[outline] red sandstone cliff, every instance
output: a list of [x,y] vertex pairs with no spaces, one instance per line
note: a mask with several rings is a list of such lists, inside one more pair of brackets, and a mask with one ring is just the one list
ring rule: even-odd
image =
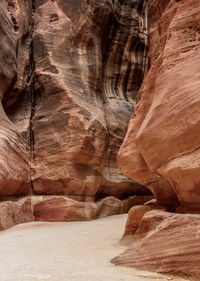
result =
[[[20,221],[18,213],[22,214],[21,221],[25,221],[23,204],[14,202],[17,196],[32,196],[26,203],[30,212],[29,218],[33,218],[33,211],[36,220],[68,220],[91,219],[110,214],[125,212],[132,206],[147,201],[146,197],[124,199],[131,195],[148,193],[147,189],[142,185],[125,177],[117,166],[117,154],[126,132],[129,119],[136,102],[136,94],[142,82],[146,63],[147,39],[145,2],[138,0],[113,1],[109,0],[98,1],[38,0],[2,0],[0,4],[0,58],[0,101],[0,201],[13,200],[8,203],[0,203],[0,220],[5,228]],[[108,198],[96,203],[87,201],[96,201],[108,196]],[[23,208],[19,213],[17,208]],[[77,202],[72,199],[85,202]]]
[[[113,195],[120,197],[129,194],[144,192],[144,184],[154,193],[158,203],[131,209],[127,223],[124,238],[129,234],[132,242],[131,247],[123,254],[113,260],[117,264],[125,265],[162,272],[184,274],[199,280],[200,273],[199,268],[200,255],[199,244],[199,216],[168,213],[165,209],[176,211],[199,212],[199,169],[200,165],[198,131],[199,121],[198,104],[199,106],[200,41],[199,0],[153,0],[149,1],[131,0],[118,1],[104,0],[100,1],[38,0],[33,1],[15,0],[2,0],[0,4],[0,33],[1,37],[0,48],[0,95],[2,102],[0,110],[0,196],[31,195],[71,195],[84,200]],[[37,196],[17,202],[1,202],[0,228],[4,229],[18,223],[33,220],[33,210],[36,220],[64,221],[92,219],[109,214],[119,213],[133,205],[135,198],[124,202],[112,197],[97,203],[78,202],[63,196]],[[130,122],[127,134],[119,153],[119,166],[127,178],[122,175],[116,164],[116,156],[125,134],[129,118],[137,99],[138,103]],[[149,44],[148,63],[143,84],[139,92],[146,64],[147,34],[147,21],[149,34]]]
[[33,131],[34,137],[32,167],[32,178],[34,192],[38,194],[64,194],[89,196],[118,195],[140,190],[138,184],[131,182],[122,175],[116,164],[116,156],[125,134],[129,117],[135,103],[136,93],[141,84],[145,63],[144,56],[146,45],[145,25],[144,21],[145,13],[143,9],[139,7],[139,1],[125,1],[121,2],[105,0],[101,1],[68,1],[64,0],[52,1],[45,1],[35,0],[33,44],[33,49],[35,68],[35,100],[33,122]]
[[120,149],[118,157],[119,165],[125,175],[147,186],[154,194],[157,200],[157,204],[151,204],[147,206],[141,206],[130,210],[123,240],[129,235],[130,247],[126,252],[112,261],[117,264],[156,271],[187,276],[193,280],[200,280],[200,252],[199,245],[200,241],[199,230],[200,224],[199,215],[175,214],[153,209],[166,209],[181,212],[199,213],[200,194],[199,189],[200,179],[199,134],[200,116],[199,111],[200,97],[199,93],[200,87],[200,6],[198,0],[184,0],[180,1],[170,0],[163,1],[153,0],[149,2],[148,14],[149,34],[149,43],[148,66],[139,96],[139,100],[129,124],[128,132]]
[[198,190],[199,180],[199,142],[198,131],[200,119],[198,110],[200,82],[199,78],[200,68],[200,55],[199,51],[200,45],[200,13],[199,1],[177,1],[173,0],[169,1],[155,1],[150,1],[150,5],[148,11],[149,33],[149,53],[148,57],[149,61],[143,85],[140,91],[141,98],[129,124],[129,128],[126,137],[120,150],[118,158],[120,167],[125,175],[145,185],[152,190],[158,201],[163,204],[179,203],[188,209],[193,207],[200,202],[200,194]]
[[0,113],[1,125],[0,131],[2,136],[0,146],[1,155],[0,160],[0,195],[55,194],[71,195],[96,198],[111,195],[120,196],[124,194],[145,193],[145,187],[124,177],[117,166],[116,156],[125,134],[129,118],[135,104],[136,94],[142,82],[145,65],[145,55],[147,42],[145,12],[143,1],[112,1],[108,0],[100,1],[69,1],[65,0],[49,1],[36,0],[32,1],[14,0],[2,0],[0,6],[1,25],[0,29],[1,39],[0,45],[1,65],[0,73],[1,83],[0,87],[3,106]]

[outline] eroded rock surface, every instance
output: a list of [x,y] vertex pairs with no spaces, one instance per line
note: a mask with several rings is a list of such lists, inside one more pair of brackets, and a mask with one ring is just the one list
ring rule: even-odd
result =
[[32,207],[31,198],[24,198],[13,202],[12,201],[0,202],[0,230],[4,230],[9,228],[17,224],[34,221],[33,209]]
[[31,190],[30,185],[30,163],[29,138],[30,106],[31,106],[29,93],[30,87],[29,69],[30,51],[30,23],[31,19],[30,14],[30,7],[28,1],[16,0],[12,0],[6,1],[2,0],[0,4],[0,18],[1,22],[0,27],[0,82],[0,133],[0,195],[22,195],[29,194]]
[[125,200],[120,200],[114,197],[110,196],[103,199],[97,202],[83,202],[74,200],[65,196],[31,196],[32,203],[34,216],[36,221],[49,221],[53,222],[60,221],[86,221],[104,217],[128,212],[130,208],[137,204],[141,204],[149,200],[150,198],[146,196],[134,196],[129,198]]
[[[139,100],[129,124],[128,131],[118,156],[119,165],[125,175],[147,186],[154,194],[158,204],[164,205],[168,210],[180,212],[200,213],[200,192],[199,185],[200,181],[199,142],[199,129],[200,117],[198,110],[200,99],[199,93],[200,87],[199,75],[200,71],[200,27],[200,8],[198,0],[184,0],[180,1],[170,0],[161,1],[153,0],[149,2],[148,14],[149,36],[149,44],[148,65],[142,87],[139,93]],[[183,275],[195,280],[200,280],[199,263],[200,254],[199,249],[199,216],[168,213],[156,210],[147,212],[151,205],[136,207],[130,210],[123,239],[130,235],[128,243],[132,243],[130,247],[125,253],[112,261],[117,264],[155,271]]]
[[200,219],[200,215],[176,214],[170,213],[158,210],[153,210],[145,214],[140,222],[139,227],[132,241],[129,249],[124,253],[112,260],[115,264],[127,266],[131,266],[135,268],[177,275],[182,275],[180,276],[191,278],[190,280],[199,280],[200,276],[200,270],[199,266],[200,262],[200,234],[199,236]]
[[35,66],[35,110],[33,120],[34,143],[33,150],[32,175],[34,193],[40,194],[63,194],[94,197],[110,195],[119,196],[125,193],[144,192],[142,186],[125,178],[117,167],[116,156],[126,131],[128,121],[135,102],[135,97],[142,80],[145,64],[146,34],[145,11],[142,1],[122,1],[124,2],[106,0],[100,1],[68,1],[64,0],[52,1],[46,1],[36,0],[34,17],[33,50]]
[[200,68],[200,54],[199,50],[200,46],[200,8],[198,0],[185,0],[181,1],[169,0],[164,1],[152,0],[150,4],[148,12],[149,32],[149,39],[150,45],[148,69],[140,92],[141,98],[134,113],[129,125],[129,129],[119,154],[119,163],[120,167],[126,176],[146,185],[154,194],[158,201],[163,204],[180,204],[184,206],[186,210],[192,209],[195,211],[199,211],[200,193],[199,184],[200,180],[199,175],[200,164],[199,159],[199,127],[200,119],[198,110],[199,104],[199,96],[200,82],[199,78]]
[[30,1],[16,0],[2,0],[0,4],[0,16],[1,22],[0,33],[1,37],[0,86],[0,96],[4,107],[0,106],[0,133],[1,137],[0,146],[0,196],[26,195],[31,193],[46,195],[50,194],[97,198],[113,195],[118,197],[135,193],[145,193],[146,189],[139,184],[124,177],[117,167],[116,156],[125,134],[131,112],[135,104],[136,94],[142,82],[146,60],[145,56],[147,45],[146,22],[146,10],[143,1],[127,0],[122,2],[109,0],[97,1],[70,1],[62,0],[52,1],[34,0]]

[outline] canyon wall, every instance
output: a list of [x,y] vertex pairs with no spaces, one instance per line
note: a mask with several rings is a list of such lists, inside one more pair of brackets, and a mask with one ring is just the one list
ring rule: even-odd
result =
[[32,194],[39,195],[70,195],[82,200],[89,198],[96,199],[111,195],[118,197],[127,196],[131,194],[143,194],[147,192],[144,186],[123,176],[117,165],[116,156],[125,135],[129,118],[134,107],[137,93],[142,81],[146,62],[145,56],[147,48],[146,11],[143,1],[138,0],[110,1],[112,0],[94,1],[78,0],[74,1],[62,0],[53,1],[39,0],[2,0],[0,6],[1,62],[0,76],[1,82],[0,88],[1,92],[0,127],[1,136],[0,147],[0,196],[20,196]]
[[123,194],[135,193],[144,191],[141,186],[129,180],[122,175],[116,164],[116,156],[125,134],[129,118],[135,103],[135,97],[142,80],[145,66],[145,53],[147,41],[145,30],[145,10],[139,1],[112,1],[108,0],[100,1],[68,1],[64,0],[52,1],[35,0],[33,41],[34,77],[34,112],[32,129],[34,136],[32,166],[32,177],[33,189],[36,194],[62,194],[92,197],[102,197],[108,195],[119,196]]
[[142,86],[138,94],[138,103],[131,118],[127,134],[119,152],[118,159],[119,165],[125,175],[147,186],[153,193],[156,199],[143,206],[134,207],[130,210],[122,242],[130,246],[126,252],[113,259],[112,263],[148,270],[171,274],[177,274],[191,279],[188,280],[200,280],[199,262],[200,250],[198,246],[200,242],[199,230],[200,224],[200,176],[199,130],[200,122],[199,106],[200,102],[200,23],[200,6],[198,0],[184,0],[180,1],[172,0],[149,0],[148,15],[149,42],[148,65]]
[[23,195],[31,193],[30,174],[30,157],[29,134],[29,127],[31,102],[30,95],[30,79],[29,75],[30,63],[29,64],[30,52],[29,48],[30,42],[30,35],[31,18],[29,1],[6,1],[2,0],[0,4],[0,34],[1,38],[0,45],[0,96],[1,100],[0,107],[0,195]]
[[154,0],[149,3],[148,13],[149,33],[149,44],[148,67],[142,87],[140,91],[140,100],[135,110],[130,122],[128,132],[119,153],[118,159],[120,167],[125,175],[145,185],[153,192],[159,203],[166,205],[168,204],[181,205],[180,208],[188,210],[194,210],[199,209],[200,195],[199,183],[200,185],[199,170],[200,165],[199,158],[199,142],[198,131],[200,119],[198,109],[200,100],[199,96],[200,82],[199,78],[200,68],[200,55],[199,51],[200,45],[200,9],[198,0],[185,0],[181,1],[169,0],[162,1]]

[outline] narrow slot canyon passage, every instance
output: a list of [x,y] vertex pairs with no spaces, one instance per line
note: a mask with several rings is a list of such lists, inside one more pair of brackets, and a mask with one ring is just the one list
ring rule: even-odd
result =
[[39,280],[43,281],[47,280],[52,281],[130,281],[163,281],[172,280],[180,281],[184,279],[174,277],[161,275],[143,271],[138,271],[132,268],[116,266],[110,263],[111,259],[125,250],[125,246],[119,246],[119,242],[127,216],[125,215],[119,215],[87,222],[50,223],[37,222],[22,224],[0,233],[0,257],[1,261],[0,266],[0,281],[32,281]]
[[[65,281],[148,281],[156,280],[200,281],[200,117],[199,113],[200,101],[200,9],[199,0],[27,0],[0,0],[0,198],[0,281],[32,281],[36,280]],[[131,244],[126,246],[120,244],[120,239]],[[183,275],[190,279],[182,279]]]

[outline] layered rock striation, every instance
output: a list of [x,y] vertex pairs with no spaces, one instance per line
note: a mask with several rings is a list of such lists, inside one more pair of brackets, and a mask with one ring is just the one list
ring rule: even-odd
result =
[[117,167],[116,156],[125,134],[131,112],[135,104],[136,94],[142,82],[146,60],[145,56],[147,45],[146,22],[146,11],[143,1],[135,0],[121,2],[108,0],[100,1],[67,1],[62,0],[52,1],[34,0],[30,1],[16,0],[2,0],[0,6],[0,14],[1,22],[0,31],[1,37],[0,86],[2,105],[0,111],[0,128],[1,136],[0,149],[1,153],[0,162],[0,196],[27,195],[31,193],[41,195],[68,195],[97,198],[112,195],[119,197],[135,193],[145,193],[145,187],[124,177]]
[[0,45],[0,97],[1,101],[0,106],[0,195],[23,195],[31,193],[30,174],[30,157],[29,134],[30,112],[31,105],[30,90],[30,41],[30,34],[31,18],[29,1],[13,0],[6,1],[2,0],[0,4],[0,34],[1,38]]
[[[170,0],[161,1],[157,0],[149,1],[148,14],[149,43],[148,64],[143,83],[138,95],[138,103],[131,118],[125,139],[120,149],[118,157],[119,165],[125,175],[147,186],[154,194],[156,201],[144,206],[138,206],[130,209],[125,231],[122,241],[128,243],[130,247],[126,252],[112,260],[116,264],[131,266],[137,268],[165,273],[182,275],[191,278],[190,280],[199,280],[200,276],[199,267],[199,260],[200,254],[198,245],[200,241],[199,232],[199,215],[195,214],[200,212],[199,170],[200,164],[199,159],[199,143],[198,130],[200,119],[198,108],[200,100],[199,96],[200,84],[199,76],[200,72],[200,11],[199,0],[184,0],[180,1]],[[175,211],[180,213],[169,213],[163,210]],[[179,214],[181,213],[193,213],[191,214]]]
[[200,252],[199,243],[200,239],[199,235],[200,217],[199,215],[183,214],[175,214],[166,212],[159,210],[154,210],[146,213],[141,220],[130,247],[126,252],[113,259],[112,262],[118,265],[129,266],[144,270],[154,271],[162,273],[177,275],[188,278],[192,280],[198,281],[200,277],[200,271],[199,267],[200,259]]
[[34,136],[32,167],[32,177],[33,189],[36,194],[63,194],[94,197],[100,197],[108,195],[119,196],[123,194],[142,191],[141,186],[125,178],[117,167],[116,156],[125,134],[129,118],[134,105],[137,91],[141,84],[145,67],[146,37],[145,9],[139,1],[112,1],[108,0],[100,1],[47,1],[35,0],[33,44],[33,49],[35,70],[34,75],[35,85],[34,89],[35,97],[33,124],[32,128]]
[[[135,104],[137,91],[141,85],[146,64],[147,39],[146,22],[146,9],[143,1],[137,0],[112,1],[108,0],[99,1],[37,0],[2,0],[0,4],[0,33],[1,37],[0,48],[0,166],[0,201],[7,201],[0,204],[0,212],[10,226],[20,222],[19,215],[24,213],[16,213],[16,200],[24,196],[38,196],[39,204],[30,203],[30,209],[35,215],[28,219],[55,220],[92,219],[101,216],[128,211],[131,206],[135,205],[135,199],[122,200],[134,194],[142,195],[148,193],[144,186],[123,176],[117,165],[116,156],[125,134],[129,118]],[[99,200],[107,196],[116,196],[110,199]],[[145,199],[141,197],[136,200],[141,203]],[[8,228],[4,221],[1,229]],[[120,202],[125,202],[123,209]],[[78,212],[82,208],[84,212]]]
[[198,1],[177,1],[173,0],[161,1],[154,0],[149,2],[148,14],[149,30],[149,44],[148,67],[142,87],[140,91],[140,100],[130,122],[128,132],[119,153],[119,165],[125,175],[145,185],[153,192],[159,203],[166,205],[171,204],[175,205],[180,204],[182,209],[197,211],[200,200],[199,185],[199,147],[198,128],[200,120],[198,111],[200,82],[199,78],[200,68],[199,62],[200,56],[199,50],[200,44],[199,14],[200,10]]

